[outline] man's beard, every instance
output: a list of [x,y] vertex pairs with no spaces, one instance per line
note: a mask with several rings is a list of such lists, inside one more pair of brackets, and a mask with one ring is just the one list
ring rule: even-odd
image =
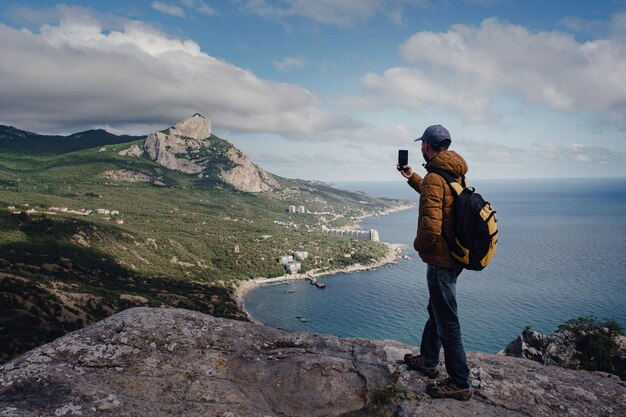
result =
[[428,157],[423,151],[422,153],[423,157],[427,164],[428,163],[429,163],[432,158],[428,158]]

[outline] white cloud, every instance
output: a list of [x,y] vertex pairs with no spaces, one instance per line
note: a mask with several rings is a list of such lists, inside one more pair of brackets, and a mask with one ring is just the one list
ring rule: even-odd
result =
[[350,27],[366,21],[379,14],[385,15],[394,22],[399,24],[403,23],[403,12],[407,7],[427,5],[430,0],[297,0],[246,0],[245,5],[248,11],[261,16],[282,21],[296,17],[305,18],[317,23],[342,27]]
[[353,144],[353,146],[361,144],[382,144],[386,146],[405,146],[418,136],[416,132],[405,125],[401,124],[397,124],[389,127],[384,127],[364,126],[342,134],[341,132],[337,135],[337,139],[344,139],[349,143]]
[[212,7],[205,4],[201,4],[195,9],[199,12],[208,16],[214,16],[218,14],[218,12]]
[[179,0],[179,2],[188,8],[209,16],[214,16],[218,14],[217,10],[200,0]]
[[290,68],[303,68],[307,62],[306,58],[300,57],[286,57],[281,60],[272,62],[274,67],[279,70],[284,71]]
[[457,143],[460,153],[468,160],[478,163],[483,163],[491,165],[507,165],[527,166],[534,163],[546,164],[564,163],[568,164],[577,163],[589,165],[595,164],[618,163],[626,160],[626,154],[600,146],[588,146],[576,143],[570,144],[559,144],[552,142],[537,142],[529,143],[524,147],[510,146],[487,140],[463,139]]
[[616,151],[600,146],[586,146],[579,144],[573,144],[564,146],[551,143],[532,143],[529,151],[526,155],[527,159],[533,161],[564,161],[594,164],[600,164],[623,161],[626,160],[626,156],[623,152]]
[[591,20],[573,16],[567,16],[557,22],[566,29],[575,33],[579,33],[586,34],[595,35],[603,33],[606,33],[607,26],[606,22],[599,20]]
[[379,6],[379,0],[318,0],[314,1],[300,0],[286,0],[273,2],[265,0],[249,0],[247,3],[247,8],[254,13],[266,17],[281,19],[293,17],[304,17],[319,23],[341,26],[350,26],[356,22],[368,20],[375,14]]
[[151,5],[152,8],[166,14],[179,17],[185,17],[185,13],[183,9],[177,6],[173,5],[160,1],[153,1]]
[[248,153],[252,160],[275,174],[290,178],[303,178],[318,179],[326,181],[348,180],[361,180],[365,177],[380,179],[390,173],[394,178],[399,175],[395,169],[397,158],[397,148],[390,147],[382,148],[382,151],[368,147],[363,148],[345,143],[340,146],[332,145],[321,147],[314,147],[314,145],[305,145],[305,149],[289,154],[285,152],[271,152],[265,151]]
[[128,21],[127,18],[103,12],[99,12],[83,6],[69,6],[65,4],[60,4],[50,8],[35,9],[25,6],[18,6],[14,5],[6,8],[6,14],[9,19],[17,25],[20,25],[31,30],[38,30],[42,25],[58,23],[62,19],[72,15],[76,19],[84,18],[91,21],[94,17],[104,26],[110,29],[118,29],[123,27],[124,23]]
[[210,119],[218,128],[241,132],[269,132],[287,135],[310,135],[358,127],[353,120],[334,117],[320,106],[317,97],[299,86],[261,79],[251,72],[207,55],[195,41],[177,39],[141,22],[127,21],[121,30],[106,30],[95,16],[68,13],[58,25],[43,25],[38,33],[16,29],[0,24],[0,93],[0,123],[10,123],[22,128],[47,132],[74,131],[78,128],[100,126],[124,127],[154,125],[167,126],[198,111]]
[[368,73],[360,80],[364,96],[339,100],[345,105],[363,108],[401,106],[411,109],[418,109],[426,104],[434,104],[460,112],[471,121],[479,122],[491,117],[490,114],[488,98],[472,84],[467,84],[462,80],[444,80],[436,74],[429,75],[416,68],[402,67],[386,69],[383,74]]
[[[346,102],[374,106],[397,104],[413,109],[430,103],[456,111],[470,121],[483,122],[493,118],[491,102],[495,95],[504,93],[511,94],[529,103],[538,103],[560,111],[585,111],[601,113],[622,124],[626,118],[626,49],[622,40],[616,36],[585,42],[577,42],[571,35],[561,32],[532,32],[522,26],[504,23],[490,17],[479,26],[455,25],[446,33],[419,32],[409,38],[400,48],[400,53],[410,66],[387,69],[382,75],[368,73],[361,81],[363,96]],[[614,25],[616,33],[623,20],[616,19]]]

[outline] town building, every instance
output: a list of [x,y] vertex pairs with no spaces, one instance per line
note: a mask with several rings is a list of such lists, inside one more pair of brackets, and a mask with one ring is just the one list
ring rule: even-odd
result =
[[288,212],[291,213],[306,213],[306,209],[305,206],[301,205],[300,206],[290,205],[287,209]]
[[277,261],[282,264],[286,264],[294,261],[294,257],[291,255],[286,255],[278,258]]
[[375,242],[379,242],[380,240],[378,231],[374,229],[370,229],[369,231],[357,230],[331,229],[322,226],[322,230],[325,234],[329,234],[333,235],[346,237],[354,239],[366,240],[370,240]]
[[284,265],[286,273],[292,274],[297,273],[301,268],[301,263],[297,262],[290,262]]
[[294,259],[299,260],[303,260],[308,258],[308,252],[306,251],[297,251],[292,254],[293,258]]

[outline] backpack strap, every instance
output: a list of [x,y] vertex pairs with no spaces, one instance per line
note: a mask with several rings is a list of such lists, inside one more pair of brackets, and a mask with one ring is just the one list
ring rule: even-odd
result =
[[434,173],[442,177],[448,184],[454,196],[454,197],[458,197],[466,187],[465,175],[461,177],[461,183],[458,182],[457,178],[450,173],[446,171],[438,169],[432,169],[428,172]]

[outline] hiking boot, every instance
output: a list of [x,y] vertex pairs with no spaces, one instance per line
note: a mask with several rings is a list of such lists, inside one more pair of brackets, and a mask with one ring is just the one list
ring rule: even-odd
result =
[[437,367],[428,367],[424,366],[423,358],[420,354],[416,356],[411,354],[406,354],[404,357],[404,362],[408,367],[411,370],[417,371],[422,373],[430,378],[434,378],[438,375],[439,371],[438,371]]
[[443,380],[433,383],[427,385],[426,390],[429,395],[434,398],[450,398],[463,401],[466,401],[470,399],[472,395],[472,391],[471,387],[465,388],[458,387],[449,377]]

